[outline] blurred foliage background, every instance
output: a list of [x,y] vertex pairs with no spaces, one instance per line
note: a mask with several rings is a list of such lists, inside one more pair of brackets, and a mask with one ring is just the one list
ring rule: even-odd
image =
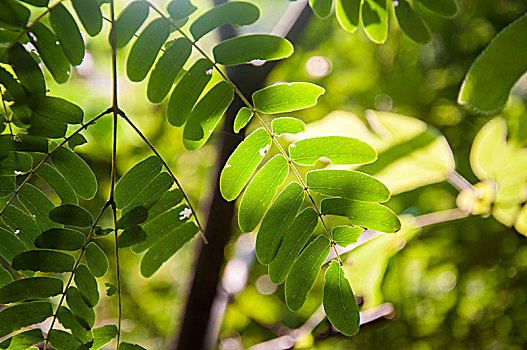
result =
[[[471,216],[466,219],[428,226],[421,230],[406,230],[386,239],[381,237],[347,254],[347,273],[357,296],[365,296],[365,305],[372,307],[385,301],[393,304],[395,312],[389,320],[378,320],[364,326],[356,337],[348,338],[336,334],[326,321],[321,322],[310,336],[302,338],[296,346],[323,349],[386,348],[410,349],[522,349],[527,341],[527,240],[512,229],[507,228],[490,217]],[[527,11],[527,0],[459,0],[459,13],[452,19],[436,17],[421,11],[432,31],[432,41],[424,46],[414,43],[399,30],[392,15],[388,41],[381,46],[370,42],[360,30],[353,34],[342,31],[333,15],[323,20],[312,16],[300,39],[295,42],[295,55],[276,66],[269,76],[268,84],[280,81],[310,81],[325,87],[327,91],[316,107],[294,115],[312,124],[338,112],[342,116],[326,126],[339,132],[343,119],[368,121],[368,109],[396,113],[419,119],[445,136],[451,148],[457,171],[472,183],[479,181],[470,170],[469,155],[474,136],[492,116],[477,115],[456,103],[461,83],[472,62],[498,31]],[[235,233],[227,252],[229,273],[224,275],[217,313],[217,348],[240,349],[274,338],[302,325],[317,309],[321,300],[322,283],[316,284],[306,305],[297,314],[287,311],[283,296],[283,286],[273,286],[266,276],[266,269],[254,260],[254,236]],[[192,272],[196,240],[183,249],[148,280],[140,276],[137,256],[125,249],[122,254],[124,337],[152,349],[164,349],[177,333]],[[205,147],[195,152],[185,151],[181,141],[182,130],[169,126],[164,117],[165,104],[154,106],[147,102],[145,93],[146,83],[134,84],[127,81],[121,68],[119,90],[120,105],[145,133],[172,166],[193,201],[200,204],[200,218],[206,218],[214,178],[217,141],[222,132],[217,132]],[[110,104],[111,74],[109,47],[105,35],[87,41],[87,56],[66,85],[50,85],[51,92],[82,105],[88,116],[95,115]],[[458,191],[445,180],[395,195],[388,205],[397,212],[419,215],[455,208]],[[86,205],[96,211],[103,203],[109,188],[111,143],[111,119],[106,117],[86,132],[89,143],[78,148],[96,172],[102,184],[97,198]],[[517,84],[504,114],[512,136],[525,145],[527,130],[521,121],[526,119],[527,84]],[[149,155],[149,151],[125,124],[120,126],[118,168],[121,174],[138,161]],[[269,32],[290,2],[285,0],[261,1],[262,18],[257,25],[241,28],[249,32]],[[115,296],[104,299],[98,306],[99,323],[114,321],[116,310]],[[130,45],[119,52],[120,67],[124,67]],[[212,6],[208,0],[194,0],[200,10]],[[102,238],[101,242],[111,256],[111,238]],[[213,46],[215,38],[211,36],[201,45],[209,50]],[[107,281],[113,283],[115,276],[107,275]],[[160,6],[165,7],[165,0],[156,0]],[[119,9],[126,1],[116,1]]]

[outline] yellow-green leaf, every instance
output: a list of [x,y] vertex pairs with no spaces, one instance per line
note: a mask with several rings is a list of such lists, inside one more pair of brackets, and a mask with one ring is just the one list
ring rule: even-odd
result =
[[298,82],[293,83],[283,83],[272,85],[257,91],[252,96],[255,109],[260,112],[267,114],[272,114],[288,112],[308,108],[316,105],[318,98],[326,91],[321,87],[312,83]]
[[336,17],[341,27],[347,31],[352,33],[356,30],[359,25],[361,5],[362,5],[362,0],[336,0]]
[[388,19],[387,4],[386,0],[364,0],[361,13],[362,22],[368,37],[374,42],[378,44],[384,43],[387,37],[388,31]]

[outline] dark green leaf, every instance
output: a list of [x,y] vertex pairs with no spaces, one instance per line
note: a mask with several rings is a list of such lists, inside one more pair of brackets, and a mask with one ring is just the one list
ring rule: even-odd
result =
[[54,207],[54,205],[45,194],[31,184],[26,184],[20,191],[17,197],[27,210],[33,217],[38,227],[42,231],[59,226],[50,220],[48,216],[49,211]]
[[40,22],[37,22],[32,26],[31,31],[32,42],[38,51],[40,57],[52,75],[55,81],[60,84],[64,83],[68,80],[71,73],[71,68],[68,60],[60,44],[52,31],[47,26]]
[[167,44],[165,51],[158,60],[149,78],[147,90],[147,96],[151,103],[161,103],[169,92],[177,76],[190,56],[192,49],[192,45],[186,38],[179,38]]
[[0,160],[0,176],[4,176],[21,175],[31,171],[32,167],[32,157],[27,154],[19,152],[8,152],[6,157]]
[[161,172],[162,164],[156,156],[150,156],[135,165],[119,179],[115,187],[114,198],[117,208],[123,208],[133,201],[143,189],[146,186]]
[[97,282],[95,278],[87,266],[81,263],[76,270],[74,278],[75,283],[83,299],[89,307],[93,307],[98,304],[99,298],[99,294],[98,289]]
[[102,15],[99,4],[96,0],[72,0],[73,7],[85,29],[87,33],[91,36],[95,36],[101,31],[102,27]]
[[75,192],[71,186],[60,173],[51,166],[45,162],[40,168],[36,174],[43,180],[55,191],[62,201],[62,204],[72,204],[76,205],[78,202]]
[[27,97],[25,92],[20,83],[15,79],[11,73],[7,72],[4,68],[0,67],[0,82],[14,99],[15,101],[23,104],[27,101]]
[[242,141],[231,155],[223,169],[220,178],[220,190],[222,195],[226,200],[231,201],[237,198],[245,186],[271,146],[272,141],[270,135],[263,128],[259,128],[248,136]]
[[189,16],[196,11],[197,8],[188,0],[171,0],[167,7],[167,11],[172,19],[177,20],[181,20]]
[[181,126],[186,122],[193,107],[212,76],[211,72],[212,66],[206,59],[198,59],[185,75],[181,79],[174,89],[171,95],[167,106],[166,115],[169,123],[175,126]]
[[399,23],[400,28],[404,31],[406,35],[416,42],[424,44],[429,42],[431,39],[431,35],[429,30],[422,18],[419,16],[406,0],[399,0],[398,4],[395,8],[395,14]]
[[146,350],[146,349],[136,344],[135,344],[123,342],[119,344],[119,346],[118,350]]
[[356,30],[359,25],[360,15],[362,0],[336,0],[336,17],[341,27],[347,31],[352,33]]
[[7,304],[33,299],[47,298],[63,293],[63,283],[61,279],[48,277],[33,277],[31,278],[25,278],[14,281],[0,288],[0,304]]
[[293,45],[286,39],[279,36],[263,34],[252,34],[250,35],[239,36],[223,41],[214,47],[213,54],[216,62],[225,65],[234,65],[248,63],[254,60],[262,60],[266,61],[279,60],[291,56],[294,51]]
[[87,245],[85,256],[87,263],[90,269],[94,276],[99,278],[103,277],[108,269],[109,264],[108,259],[106,255],[98,245],[92,242]]
[[67,123],[57,121],[52,119],[46,118],[35,112],[31,112],[30,121],[31,126],[28,130],[29,135],[40,136],[50,138],[64,138],[67,130]]
[[106,292],[107,296],[111,296],[116,294],[118,293],[118,289],[117,286],[111,283],[105,283],[105,285],[107,288]]
[[14,232],[17,232],[17,236],[20,240],[24,242],[27,247],[32,248],[34,247],[33,243],[35,239],[39,235],[41,231],[38,227],[33,217],[27,214],[21,210],[11,205],[7,207],[2,217],[3,222]]
[[223,81],[217,84],[208,91],[205,95],[196,105],[193,109],[185,126],[183,134],[183,139],[185,147],[189,150],[193,151],[198,149],[207,141],[224,113],[234,98],[234,93],[232,88],[227,82]]
[[276,256],[270,264],[268,269],[269,273],[269,277],[274,284],[281,284],[285,280],[295,260],[309,239],[318,222],[318,215],[312,207],[308,207],[295,217],[294,221],[285,235],[283,242],[280,247]]
[[10,283],[13,281],[13,277],[11,275],[6,269],[2,268],[0,268],[0,287],[2,287],[9,283]]
[[388,13],[386,0],[364,0],[361,13],[362,15],[362,22],[368,37],[374,42],[378,44],[384,43],[387,37],[388,31]]
[[29,4],[39,7],[47,7],[49,3],[49,0],[20,0],[22,1]]
[[260,222],[265,214],[274,197],[279,186],[283,184],[288,174],[289,165],[286,159],[281,155],[276,155],[261,168],[251,181],[246,190],[242,198],[239,210],[238,220],[240,228],[243,232],[252,232]]
[[289,146],[289,152],[292,160],[296,163],[302,165],[315,165],[316,161],[323,157],[329,159],[333,165],[348,165],[370,163],[377,159],[377,152],[371,146],[364,142],[354,138],[341,136],[322,136],[296,141]]
[[0,136],[0,149],[3,151],[22,151],[31,152],[48,153],[48,140],[44,138],[22,134],[16,135],[13,139],[13,136],[6,134]]
[[285,297],[287,306],[290,310],[295,311],[299,310],[305,302],[308,292],[312,287],[320,270],[330,251],[330,241],[324,236],[319,236],[312,242],[311,242],[295,261],[287,277],[285,284]]
[[66,204],[57,207],[53,209],[49,212],[49,218],[55,222],[60,223],[65,225],[69,225],[79,227],[90,227],[93,223],[93,219],[90,213],[85,209],[81,207],[74,205],[70,204]]
[[42,117],[51,119],[70,124],[82,124],[84,113],[80,107],[72,103],[61,98],[44,95],[33,95],[29,101],[29,106],[31,110],[37,113]]
[[12,267],[17,270],[41,271],[44,272],[59,272],[57,273],[73,271],[72,270],[75,263],[75,258],[68,254],[56,251],[46,250],[32,250],[24,252],[17,255],[13,258]]
[[95,314],[94,310],[87,305],[81,295],[79,291],[76,287],[70,286],[66,293],[66,301],[71,311],[84,328],[89,329],[93,327],[95,320]]
[[[116,47],[119,48],[124,47],[133,37],[147,18],[149,13],[149,6],[147,2],[143,0],[138,0],[130,3],[120,14],[115,23]],[[108,39],[111,46],[111,32]]]
[[71,64],[75,66],[80,65],[84,57],[85,51],[85,44],[76,22],[68,10],[61,4],[59,4],[50,11],[49,17],[50,23],[57,37],[63,48],[65,53]]
[[8,51],[8,60],[21,83],[27,91],[29,95],[44,94],[46,93],[46,85],[42,71],[35,60],[29,52],[28,53],[21,44],[18,43]]
[[458,9],[457,0],[416,0],[426,7],[432,11],[443,16],[448,17],[452,17],[457,13]]
[[52,305],[46,301],[36,301],[34,302],[29,302],[12,306],[1,311],[0,314],[0,337],[3,337],[14,331],[27,326],[42,322],[53,314]]
[[44,337],[40,329],[32,329],[16,334],[0,343],[0,349],[19,350],[25,350],[38,343],[44,341]]
[[358,332],[360,323],[360,316],[356,301],[351,288],[343,270],[339,263],[333,259],[325,274],[325,280],[323,296],[323,301],[324,309],[329,320],[336,329],[346,336],[353,336]]
[[77,318],[73,314],[70,309],[64,306],[60,306],[57,314],[57,318],[64,328],[70,329],[73,336],[82,343],[91,341],[93,338],[92,334],[83,326],[81,324]]
[[11,263],[14,257],[18,254],[26,251],[26,248],[20,239],[15,234],[4,229],[0,227],[0,256],[6,260],[7,262]]
[[292,182],[278,195],[271,205],[264,217],[256,238],[256,245],[255,249],[258,260],[263,264],[270,264],[276,256],[282,242],[284,236],[289,230],[304,199],[304,190],[301,185],[296,182]]
[[170,31],[170,24],[165,18],[157,18],[148,24],[146,28],[141,33],[133,45],[130,51],[127,62],[127,74],[130,80],[136,82],[142,81],[146,76],[154,63],[157,56],[163,45],[168,38]]
[[78,133],[76,134],[70,137],[70,138],[68,141],[68,145],[72,150],[76,147],[87,143],[87,141],[85,137],[82,134]]
[[288,134],[296,134],[305,131],[306,125],[302,120],[296,118],[288,117],[284,117],[278,118],[273,119],[272,124],[272,130],[273,134],[277,135]]
[[257,91],[252,96],[253,101],[256,110],[263,113],[272,114],[288,112],[308,108],[316,105],[318,98],[326,91],[321,87],[311,83],[298,82],[294,83],[283,83],[272,85]]
[[330,13],[332,8],[333,0],[309,0],[309,4],[313,11],[316,15],[322,18],[329,16]]
[[213,8],[200,15],[192,24],[190,28],[190,31],[194,39],[197,41],[202,37],[211,31],[225,24],[231,24],[237,26],[252,24],[259,18],[259,8],[249,2],[239,1],[229,1]]
[[389,233],[397,232],[401,228],[401,224],[396,214],[388,208],[377,203],[366,202],[340,198],[331,198],[322,200],[321,205],[321,212],[325,215],[336,215],[348,217],[354,225],[364,227],[373,230]]
[[114,229],[110,228],[106,228],[104,229],[100,226],[96,226],[95,230],[94,232],[96,236],[101,236],[99,237],[105,236],[112,232],[114,232]]
[[91,349],[99,349],[110,341],[117,336],[117,327],[114,325],[106,325],[101,327],[95,328],[93,329],[94,341],[93,345],[92,345]]
[[351,244],[356,243],[358,239],[364,230],[364,229],[360,227],[342,226],[337,226],[332,229],[332,235],[333,241],[343,248]]
[[161,266],[165,262],[173,255],[188,241],[198,232],[197,226],[191,222],[187,222],[167,235],[153,246],[146,252],[141,261],[141,274],[145,277],[151,277]]
[[81,349],[82,344],[78,341],[69,333],[61,330],[54,329],[49,332],[48,339],[51,345],[57,350],[74,350]]
[[5,197],[13,193],[16,188],[15,180],[15,176],[0,176],[0,198]]
[[93,198],[97,191],[97,180],[93,172],[86,162],[82,158],[72,151],[64,147],[60,147],[51,157],[51,161],[55,168],[63,175],[66,180],[73,188],[78,195],[84,199],[88,200]]
[[7,119],[6,118],[4,114],[0,112],[0,133],[1,133],[5,130],[6,126]]
[[54,228],[49,230],[45,231],[39,236],[35,239],[35,246],[38,248],[43,248],[61,250],[75,251],[82,248],[84,244],[85,240],[85,236],[80,231],[64,228]]
[[252,111],[248,108],[246,107],[242,107],[238,112],[234,122],[234,129],[235,133],[237,133],[248,124],[251,119],[253,115]]
[[145,241],[147,237],[147,233],[138,225],[134,225],[132,226],[128,226],[122,233],[118,238],[118,247],[121,248],[129,247],[139,243]]
[[183,200],[182,192],[178,189],[174,189],[164,194],[162,198],[149,209],[149,215],[148,222],[149,222],[178,204]]
[[[142,206],[148,210],[152,208],[165,194],[171,188],[173,184],[173,180],[171,176],[166,172],[162,172],[154,178],[151,183],[144,187],[131,203],[122,210],[123,214],[127,212],[138,206]],[[149,215],[150,218],[150,212]]]
[[148,213],[147,209],[141,206],[136,206],[121,216],[117,223],[117,229],[123,229],[140,224],[146,221],[148,217]]
[[13,0],[2,0],[1,3],[2,11],[0,11],[0,22],[1,22],[18,27],[25,27],[29,19],[30,15],[30,10],[26,7],[22,5],[18,2]]

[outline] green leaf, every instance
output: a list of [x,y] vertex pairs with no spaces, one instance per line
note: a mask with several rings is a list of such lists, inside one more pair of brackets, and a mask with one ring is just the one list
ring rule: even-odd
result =
[[406,0],[399,0],[397,7],[394,4],[395,10],[395,14],[399,23],[400,27],[407,36],[416,42],[424,44],[429,42],[431,39],[431,35],[429,30],[422,18],[419,16]]
[[286,159],[281,155],[276,155],[261,168],[250,182],[242,198],[239,210],[238,220],[240,228],[243,232],[249,232],[253,231],[263,218],[273,199],[279,186],[283,184],[289,172],[289,165]]
[[147,90],[147,96],[150,102],[155,103],[161,103],[169,92],[177,76],[190,56],[192,49],[192,45],[186,38],[179,38],[168,43],[164,52],[157,62],[149,78]]
[[284,59],[292,55],[294,51],[293,45],[286,39],[276,35],[258,34],[252,34],[250,35],[238,36],[221,42],[214,47],[213,52],[214,58],[216,62],[227,66],[248,63],[254,60],[261,60],[268,61]]
[[284,236],[289,230],[304,199],[304,190],[301,185],[296,182],[292,182],[278,195],[271,205],[264,217],[256,238],[256,245],[255,249],[258,260],[263,264],[270,264],[276,256],[282,242]]
[[55,81],[60,84],[64,83],[68,80],[71,73],[71,70],[69,62],[60,44],[52,31],[47,26],[40,22],[36,22],[32,27],[30,31],[33,45],[35,46],[41,59],[52,75]]
[[396,214],[388,208],[377,203],[366,202],[340,198],[331,198],[322,200],[321,205],[321,211],[323,215],[336,215],[348,217],[354,225],[355,225],[382,232],[389,233],[397,232],[401,228],[401,224]]
[[212,68],[210,62],[205,59],[198,59],[193,65],[184,75],[173,90],[168,103],[166,113],[167,118],[170,124],[177,127],[181,126],[186,122],[191,111],[205,87],[211,78],[212,75],[208,73]]
[[14,331],[27,326],[42,322],[49,317],[53,315],[52,305],[46,301],[36,301],[34,302],[29,302],[12,306],[1,311],[0,314],[0,337],[3,337]]
[[69,333],[65,331],[55,329],[51,329],[48,335],[48,339],[51,345],[57,350],[78,350],[83,345],[78,341]]
[[294,83],[282,83],[269,86],[255,92],[252,96],[255,109],[263,113],[272,114],[288,112],[308,108],[316,105],[318,98],[326,91],[321,87],[312,83],[296,82]]
[[364,0],[362,7],[362,22],[367,35],[373,43],[381,44],[385,42],[388,32],[388,16],[386,0]]
[[294,221],[285,235],[283,242],[280,247],[276,256],[270,264],[268,269],[269,273],[269,277],[273,283],[278,284],[284,282],[295,260],[309,239],[318,222],[318,215],[312,207],[308,207],[295,217]]
[[146,349],[136,344],[126,343],[127,342],[123,342],[119,344],[119,350],[146,350]]
[[0,288],[0,304],[8,304],[33,299],[38,299],[51,297],[63,293],[63,283],[61,279],[48,277],[33,277],[31,278],[25,278],[14,281]]
[[24,206],[33,217],[37,225],[41,231],[53,228],[58,226],[48,218],[48,214],[51,209],[54,208],[54,204],[49,200],[47,196],[31,184],[26,184],[20,191],[17,197]]
[[73,6],[83,26],[88,34],[92,37],[96,35],[101,31],[102,27],[102,15],[99,4],[96,0],[72,0]]
[[311,242],[295,261],[287,277],[285,284],[285,297],[287,306],[290,310],[295,311],[299,310],[305,302],[308,292],[312,287],[320,270],[330,251],[330,241],[324,236],[319,236],[312,242]]
[[336,17],[341,27],[345,30],[351,33],[355,32],[355,31],[359,25],[360,15],[362,0],[336,0]]
[[95,328],[93,329],[94,341],[93,346],[92,344],[91,349],[99,349],[110,341],[117,336],[117,327],[114,325],[106,325],[101,327]]
[[148,210],[141,206],[136,206],[130,210],[125,213],[117,222],[117,229],[123,229],[140,224],[146,221],[148,217]]
[[164,194],[159,201],[154,204],[149,210],[149,216],[147,221],[149,222],[156,218],[160,215],[164,213],[178,204],[183,200],[183,196],[182,192],[178,189],[174,189]]
[[72,150],[76,147],[87,143],[88,142],[84,136],[82,134],[78,133],[77,134],[70,136],[70,138],[68,141],[68,145]]
[[90,331],[87,330],[72,313],[71,310],[64,306],[60,306],[57,313],[57,318],[64,328],[70,329],[73,336],[78,340],[83,343],[91,341],[94,338]]
[[85,240],[85,236],[80,232],[76,230],[64,228],[53,228],[44,232],[36,238],[35,243],[36,248],[43,248],[61,250],[75,251],[82,248],[84,244]]
[[0,197],[5,197],[13,193],[16,188],[15,180],[15,176],[0,176]]
[[33,95],[29,101],[29,106],[32,111],[39,114],[40,116],[66,123],[73,124],[82,124],[84,113],[80,107],[72,103],[61,98],[42,95]]
[[68,10],[61,4],[59,4],[50,11],[49,17],[50,23],[57,37],[61,44],[68,59],[72,65],[76,66],[81,64],[85,54],[85,44],[76,22]]
[[44,272],[55,272],[59,273],[72,271],[75,263],[75,258],[68,254],[56,251],[48,250],[32,250],[23,252],[17,255],[13,258],[12,267],[17,270],[41,271]]
[[[120,14],[115,23],[116,47],[121,48],[125,46],[133,37],[147,18],[149,13],[149,6],[147,1],[139,0],[130,3]],[[108,40],[111,46],[111,34],[110,32]]]
[[333,1],[334,0],[309,0],[309,4],[313,11],[316,15],[322,18],[329,16],[331,12]]
[[0,84],[2,84],[16,102],[24,104],[27,100],[26,92],[24,90],[21,84],[15,79],[11,73],[7,72],[4,68],[0,67]]
[[0,343],[0,349],[19,350],[24,350],[30,348],[31,346],[44,341],[44,337],[40,329],[32,329],[16,334]]
[[13,0],[2,0],[2,10],[0,13],[0,22],[1,22],[18,27],[24,27],[27,23],[29,19],[30,15],[30,10],[26,7],[22,5],[18,2]]
[[144,241],[147,239],[147,234],[145,230],[138,225],[133,225],[126,228],[118,238],[117,244],[119,248],[129,247]]
[[27,154],[19,152],[8,152],[8,156],[0,161],[0,176],[22,175],[32,170],[32,157]]
[[94,276],[99,278],[104,276],[108,268],[109,264],[108,259],[106,255],[98,245],[92,242],[87,245],[85,256],[87,264]]
[[390,198],[390,191],[382,182],[371,176],[361,172],[348,170],[326,169],[322,169],[307,172],[307,187],[314,192],[325,195],[374,202],[387,202]]
[[62,204],[72,204],[76,205],[78,203],[77,196],[75,192],[71,186],[61,174],[51,166],[45,162],[40,168],[36,174],[50,186],[62,200]]
[[458,9],[457,0],[416,0],[419,2],[430,10],[440,15],[447,17],[453,17],[457,13]]
[[190,30],[194,40],[198,41],[202,37],[214,29],[226,24],[230,24],[236,26],[248,25],[254,23],[259,17],[260,13],[258,7],[248,2],[242,1],[230,1],[217,6],[216,6],[200,15],[191,25]]
[[277,118],[273,119],[272,124],[272,130],[273,134],[277,135],[277,136],[285,134],[296,134],[302,132],[304,132],[306,127],[305,123],[301,120],[296,118],[288,117],[283,117],[281,118]]
[[[126,213],[136,207],[141,206],[149,210],[162,198],[173,185],[173,180],[171,176],[166,172],[162,172],[154,178],[151,183],[144,187],[141,191],[132,201],[129,205],[122,209],[122,213]],[[148,213],[149,218],[150,217],[151,213]]]
[[0,227],[0,256],[5,259],[9,263],[11,263],[14,257],[18,254],[26,251],[26,248],[20,239],[15,234],[4,229]]
[[323,157],[329,159],[333,165],[348,165],[370,163],[377,159],[377,152],[371,146],[364,142],[354,138],[341,136],[322,136],[296,141],[289,146],[289,152],[292,160],[299,165],[315,165],[318,159]]
[[17,135],[14,137],[8,134],[3,134],[5,135],[0,135],[0,149],[3,151],[22,151],[31,152],[48,153],[48,140],[44,138],[22,134]]
[[345,247],[351,244],[356,243],[358,239],[364,230],[364,229],[360,227],[342,226],[337,226],[332,229],[331,233],[333,240],[337,244],[342,247]]
[[148,24],[146,28],[141,33],[131,48],[127,61],[127,74],[130,80],[136,82],[142,81],[146,76],[154,63],[157,56],[163,45],[168,38],[170,31],[170,24],[165,18],[157,18]]
[[329,320],[333,326],[343,334],[347,336],[353,336],[359,331],[360,317],[357,304],[351,288],[343,270],[339,263],[333,259],[325,274],[325,280],[323,296],[323,301],[324,309]]
[[66,225],[70,225],[78,227],[90,227],[93,223],[93,219],[90,213],[85,209],[81,207],[74,205],[70,204],[66,204],[57,207],[53,209],[49,212],[49,218],[55,222],[60,223]]
[[93,172],[86,162],[82,158],[72,151],[64,147],[60,147],[51,157],[51,161],[55,168],[63,175],[66,180],[80,197],[87,200],[92,199],[95,195],[97,191],[97,180]]
[[84,328],[85,327],[87,330],[92,328],[94,324],[95,320],[95,314],[94,310],[87,305],[81,295],[79,291],[76,287],[70,286],[66,293],[66,301],[71,311]]
[[198,9],[188,0],[171,0],[167,6],[167,11],[172,19],[176,20],[181,20],[189,16]]
[[29,4],[39,7],[47,7],[49,3],[49,0],[20,0],[22,1]]
[[235,119],[234,124],[234,131],[235,133],[239,133],[239,131],[247,125],[253,116],[253,115],[252,111],[248,108],[246,107],[242,107],[238,112]]
[[473,64],[463,82],[458,99],[459,104],[466,104],[480,112],[487,113],[494,113],[504,108],[511,90],[515,83],[527,70],[527,15],[525,15],[509,25],[498,34]]
[[13,277],[11,275],[6,269],[2,268],[0,268],[0,287],[2,287],[9,283],[10,283],[13,281]]
[[106,292],[107,296],[111,296],[116,294],[118,293],[118,289],[117,286],[111,283],[105,283],[106,288],[107,286]]
[[47,137],[48,138],[64,138],[67,130],[67,123],[61,122],[43,117],[39,113],[32,112],[30,117],[30,121],[31,127],[27,130],[30,135]]
[[13,206],[8,206],[5,211],[2,217],[3,222],[14,232],[18,232],[17,236],[20,240],[24,242],[26,246],[32,248],[34,247],[33,243],[36,237],[40,236],[41,231],[38,227],[33,217],[29,215],[23,211]]
[[21,44],[18,43],[8,51],[8,61],[11,65],[18,79],[27,91],[29,95],[44,94],[46,93],[46,85],[42,71],[33,57]]
[[187,149],[193,151],[198,149],[208,140],[219,121],[222,116],[231,103],[234,97],[234,93],[232,88],[226,81],[221,81],[209,90],[197,104],[193,109],[185,126],[183,134],[183,143]]
[[248,136],[242,141],[231,155],[223,169],[220,178],[220,191],[222,195],[227,201],[231,201],[237,198],[245,186],[271,146],[272,141],[270,135],[263,128],[259,128]]
[[99,299],[99,294],[98,289],[97,282],[95,278],[87,266],[81,263],[76,270],[74,278],[75,284],[79,291],[81,296],[88,306],[93,308],[98,303]]
[[191,222],[186,222],[177,229],[167,235],[148,250],[144,255],[141,261],[141,266],[140,268],[142,276],[147,277],[151,277],[161,266],[165,262],[173,255],[188,241],[198,232],[197,226]]
[[119,179],[115,187],[114,198],[117,208],[123,208],[133,201],[143,189],[146,186],[161,172],[162,164],[156,156],[150,156],[135,165]]

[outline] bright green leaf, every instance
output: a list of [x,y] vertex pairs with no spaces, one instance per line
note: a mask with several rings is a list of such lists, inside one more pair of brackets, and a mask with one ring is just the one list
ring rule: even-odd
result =
[[46,250],[31,250],[29,251],[23,252],[17,255],[13,258],[12,267],[17,270],[23,270],[61,273],[62,272],[71,272],[75,263],[75,258],[68,254],[56,251]]
[[288,117],[277,118],[273,119],[272,124],[272,130],[273,134],[277,135],[290,134],[296,134],[305,131],[306,125],[302,120],[296,118]]
[[374,42],[378,44],[384,43],[387,37],[388,31],[388,16],[386,0],[364,0],[362,7],[362,22],[368,37]]
[[[130,3],[120,14],[115,23],[116,47],[121,48],[125,46],[133,37],[147,18],[149,13],[149,6],[147,1],[139,0]],[[111,46],[111,32],[108,39]]]
[[35,299],[47,298],[63,293],[63,283],[61,279],[49,277],[33,277],[31,278],[25,278],[14,281],[0,288],[0,304],[6,304]]
[[55,191],[62,201],[62,204],[72,204],[76,205],[78,203],[77,196],[75,192],[71,186],[60,173],[51,166],[45,162],[40,168],[36,174],[43,180]]
[[137,225],[133,225],[126,228],[121,234],[118,238],[117,244],[119,248],[123,248],[132,246],[141,242],[145,241],[147,237],[147,233],[145,231],[141,226]]
[[20,44],[18,43],[8,51],[8,61],[12,66],[15,73],[20,82],[27,91],[29,95],[44,94],[46,93],[46,85],[43,73],[36,61],[26,49]]
[[333,0],[309,0],[309,4],[313,11],[316,15],[322,18],[329,16],[330,13],[332,8]]
[[336,17],[341,27],[347,31],[352,33],[356,30],[359,25],[360,15],[362,0],[336,0]]
[[99,294],[98,289],[97,282],[95,278],[87,266],[81,263],[77,268],[74,278],[75,283],[83,299],[89,307],[93,307],[98,304],[99,298]]
[[160,215],[163,214],[180,203],[183,199],[183,194],[179,189],[175,189],[165,193],[149,210],[148,215],[148,222],[149,222],[156,218]]
[[52,305],[46,301],[35,301],[16,305],[10,307],[5,309],[0,312],[0,337],[4,337],[10,333],[21,328],[42,322],[49,317],[53,315]]
[[143,189],[146,186],[161,172],[162,164],[157,156],[150,156],[135,165],[119,179],[115,187],[114,198],[117,208],[125,208]]
[[331,233],[333,240],[337,244],[342,247],[345,247],[351,244],[356,243],[358,239],[364,230],[364,229],[360,227],[342,226],[337,226],[332,229]]
[[5,259],[9,263],[11,263],[13,258],[18,254],[26,251],[26,248],[20,239],[15,234],[4,229],[0,227],[0,256]]
[[73,188],[78,195],[84,199],[88,200],[93,198],[97,191],[97,180],[93,172],[86,162],[82,158],[72,151],[64,147],[60,147],[51,157],[51,161],[55,168],[63,175],[66,180]]
[[252,111],[248,108],[246,107],[242,107],[238,112],[235,118],[234,125],[234,131],[235,133],[239,133],[239,131],[247,125],[253,116],[253,115]]
[[292,83],[283,83],[272,85],[257,91],[252,96],[255,109],[262,113],[271,114],[288,112],[308,108],[316,105],[318,98],[326,91],[321,87],[312,83],[298,82]]
[[198,9],[188,0],[171,0],[167,6],[167,11],[172,19],[176,20],[181,20],[189,16]]
[[106,255],[100,247],[96,243],[90,242],[87,247],[85,255],[87,263],[93,275],[98,278],[103,277],[108,269],[109,264],[108,259]]
[[64,228],[54,228],[44,232],[36,238],[35,245],[37,248],[41,248],[61,250],[75,251],[82,248],[85,242],[85,236],[80,232],[76,230]]
[[18,333],[0,343],[0,349],[17,350],[25,350],[38,343],[44,341],[44,337],[42,333],[42,330],[38,329],[33,329]]
[[81,207],[74,205],[70,204],[66,204],[57,207],[53,209],[49,212],[49,218],[55,222],[60,223],[66,225],[70,225],[78,227],[90,227],[93,223],[93,219],[90,213],[85,209]]
[[101,31],[102,27],[102,23],[103,19],[99,4],[96,0],[72,0],[73,6],[83,26],[88,34],[92,37],[96,35]]
[[395,14],[399,23],[400,27],[407,36],[418,43],[422,43],[423,44],[428,43],[431,39],[431,35],[429,30],[422,18],[415,11],[406,0],[399,0],[398,4],[395,8]]
[[416,0],[424,6],[436,13],[443,16],[448,17],[452,17],[457,13],[458,9],[457,0]]
[[76,66],[81,64],[85,54],[85,44],[76,22],[68,10],[61,4],[59,4],[50,11],[49,17],[50,23],[56,35],[62,46],[67,57],[72,65]]
[[[154,178],[151,183],[144,187],[139,193],[132,201],[129,205],[122,209],[122,213],[126,213],[134,208],[138,206],[142,206],[148,210],[152,208],[163,196],[173,185],[173,180],[171,176],[166,172],[162,172]],[[150,218],[150,212],[149,215]]]

